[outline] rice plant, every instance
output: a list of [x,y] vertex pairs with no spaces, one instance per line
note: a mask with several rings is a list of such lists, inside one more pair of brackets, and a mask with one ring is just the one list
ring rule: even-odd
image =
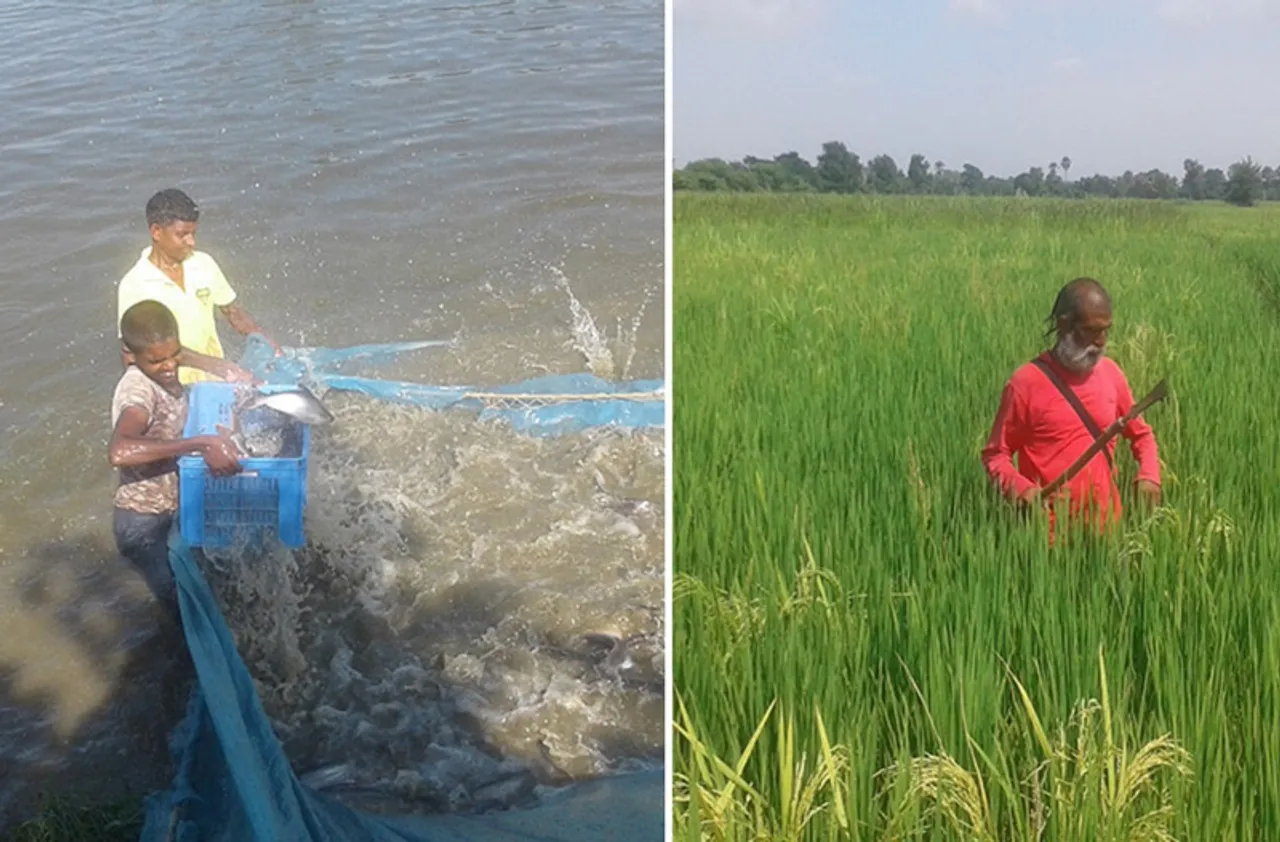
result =
[[[679,839],[1265,840],[1280,831],[1280,446],[1272,417],[1280,403],[1280,313],[1274,306],[1280,211],[1168,204],[867,197],[678,195],[674,223],[674,631],[676,830]],[[1079,274],[1097,277],[1111,292],[1116,316],[1109,347],[1137,396],[1167,377],[1171,396],[1147,412],[1158,438],[1164,486],[1163,505],[1145,512],[1128,496],[1124,521],[1111,535],[1049,547],[1043,517],[1020,518],[990,490],[978,456],[1007,376],[1044,347],[1045,320],[1059,286]],[[1116,458],[1122,489],[1132,482],[1134,463],[1121,440]]]

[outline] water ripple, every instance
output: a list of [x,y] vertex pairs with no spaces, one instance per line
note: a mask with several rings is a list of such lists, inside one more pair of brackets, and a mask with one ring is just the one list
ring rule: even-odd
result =
[[[144,752],[139,722],[151,719],[147,661],[129,693],[91,715],[98,694],[125,680],[100,650],[131,651],[147,627],[135,590],[120,584],[108,526],[113,476],[105,460],[107,412],[120,361],[114,328],[116,283],[146,244],[143,203],[159,187],[179,184],[201,202],[200,246],[216,256],[250,312],[287,344],[345,345],[368,341],[458,337],[452,355],[407,362],[391,376],[430,382],[502,382],[585,366],[561,278],[607,337],[614,325],[634,325],[615,361],[637,377],[662,376],[663,6],[655,0],[590,3],[514,0],[426,5],[399,0],[351,4],[280,1],[252,4],[62,2],[0,5],[0,290],[0,340],[0,489],[9,505],[0,510],[0,680],[15,674],[50,701],[52,713],[0,709],[0,753],[0,767],[18,763],[33,787],[40,773],[110,796],[111,786],[159,786],[165,755],[162,730],[152,734],[154,755]],[[569,629],[545,629],[547,618],[625,615],[623,601],[661,592],[661,523],[627,521],[590,501],[589,461],[604,474],[661,476],[661,457],[637,442],[536,445],[441,419],[390,418],[392,432],[373,437],[364,426],[387,415],[352,409],[352,430],[326,458],[326,513],[355,517],[350,506],[418,505],[436,513],[408,532],[419,567],[401,571],[426,605],[444,605],[450,593],[474,593],[518,562],[527,580],[512,615],[489,627],[461,624],[447,642],[444,675],[479,696],[480,717],[522,753],[536,753],[522,730],[536,725],[557,761],[584,770],[617,760],[616,752],[583,751],[577,736],[627,731],[652,750],[662,706],[650,693],[613,692],[598,668],[527,648],[572,649]],[[124,627],[85,639],[60,620],[100,603],[127,617]],[[457,453],[460,464],[435,501],[421,472],[441,453]],[[286,698],[271,702],[301,742],[325,738]],[[417,610],[422,627],[401,642],[405,660],[441,636],[429,615]],[[59,734],[82,717],[76,761],[66,766]],[[606,693],[600,718],[587,722],[573,694]],[[590,592],[565,585],[601,571],[617,572]],[[19,796],[0,786],[0,825]],[[342,529],[330,523],[329,550],[343,556]],[[343,571],[342,559],[319,560],[318,571]],[[504,656],[485,667],[482,655],[500,643]],[[320,687],[328,661],[306,666]],[[354,502],[341,498],[344,483],[362,488]],[[304,659],[329,649],[304,640]],[[275,669],[269,653],[251,667]],[[421,453],[406,471],[403,453]],[[414,596],[390,612],[404,616]],[[232,354],[240,346],[221,328]]]

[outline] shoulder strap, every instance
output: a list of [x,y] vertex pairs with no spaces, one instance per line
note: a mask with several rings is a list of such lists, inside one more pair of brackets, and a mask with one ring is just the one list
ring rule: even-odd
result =
[[[1076,395],[1051,367],[1042,359],[1038,357],[1032,361],[1055,386],[1072,407],[1096,441],[1102,434],[1095,421],[1085,408]],[[1109,470],[1114,468],[1110,453],[1105,447],[1102,452],[1108,464]]]

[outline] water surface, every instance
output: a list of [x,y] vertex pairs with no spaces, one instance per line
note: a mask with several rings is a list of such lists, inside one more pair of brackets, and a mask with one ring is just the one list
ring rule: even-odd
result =
[[[179,185],[202,205],[198,245],[217,259],[246,307],[281,344],[307,347],[418,339],[454,339],[452,348],[410,353],[377,375],[436,384],[495,385],[546,374],[591,371],[613,379],[663,377],[663,8],[659,2],[410,4],[125,2],[107,5],[40,3],[0,7],[0,336],[7,351],[0,362],[0,518],[0,827],[26,813],[41,786],[105,799],[166,784],[164,654],[141,582],[116,560],[110,534],[109,402],[119,370],[114,331],[116,284],[147,244],[143,205],[156,189]],[[218,559],[208,572],[295,766],[439,810],[514,799],[521,769],[545,782],[615,770],[661,757],[662,436],[603,430],[565,440],[534,439],[493,424],[328,395],[338,421],[314,437],[307,548],[256,559]],[[582,634],[605,630],[634,642],[615,658]],[[219,326],[231,356],[243,346],[225,322]]]

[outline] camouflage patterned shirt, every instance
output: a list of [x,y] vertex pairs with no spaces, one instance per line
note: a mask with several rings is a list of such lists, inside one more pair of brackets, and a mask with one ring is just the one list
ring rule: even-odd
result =
[[[133,406],[142,409],[149,418],[143,437],[164,440],[182,439],[187,413],[186,394],[175,397],[145,375],[135,366],[130,366],[119,381],[113,397],[111,419],[113,430],[124,409]],[[168,514],[176,511],[178,504],[178,477],[176,460],[171,459],[150,464],[119,468],[119,484],[114,497],[115,507],[146,514]]]

